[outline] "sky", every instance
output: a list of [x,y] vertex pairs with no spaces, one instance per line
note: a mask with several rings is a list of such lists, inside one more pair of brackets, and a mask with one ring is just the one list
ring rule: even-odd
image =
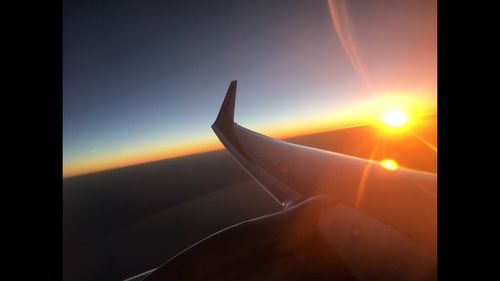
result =
[[422,103],[423,111],[435,109],[437,87],[436,54],[436,0],[410,0],[336,1],[332,0],[192,1],[93,1],[64,0],[63,21],[63,176],[68,177],[118,167],[222,148],[210,127],[214,121],[231,80],[238,80],[235,121],[248,128],[276,137],[296,135],[362,121],[361,117],[388,100],[411,106]]

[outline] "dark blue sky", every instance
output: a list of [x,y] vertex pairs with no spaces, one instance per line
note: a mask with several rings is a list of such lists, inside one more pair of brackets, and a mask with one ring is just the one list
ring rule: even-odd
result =
[[[165,151],[174,150],[193,141],[211,141],[216,139],[210,129],[230,80],[239,80],[236,114],[237,122],[253,129],[270,129],[320,118],[339,112],[367,97],[365,85],[350,63],[336,36],[326,0],[203,1],[76,1],[65,0],[63,30],[63,81],[64,163],[65,173],[99,163],[103,165],[111,158],[153,149]],[[430,90],[435,96],[435,1],[387,1],[348,1],[350,20],[369,74],[378,87],[391,90],[403,88]]]

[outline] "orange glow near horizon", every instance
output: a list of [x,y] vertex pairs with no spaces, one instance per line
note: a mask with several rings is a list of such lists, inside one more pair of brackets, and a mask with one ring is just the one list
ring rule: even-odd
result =
[[77,164],[69,165],[63,169],[63,178],[68,178],[98,172],[120,168],[141,164],[168,159],[185,156],[222,149],[222,143],[221,145],[216,138],[212,140],[186,142],[185,144],[180,144],[167,147],[159,147],[126,152],[116,155],[112,155],[98,159],[84,160]]
[[380,121],[383,123],[378,127],[382,127],[382,131],[389,134],[397,134],[406,133],[411,127],[415,125],[417,119],[412,118],[402,111],[397,109],[393,109],[384,113]]
[[392,134],[399,134],[410,133],[412,129],[419,126],[420,118],[430,114],[436,114],[436,104],[435,99],[430,96],[425,97],[416,98],[417,95],[403,95],[387,94],[387,95],[379,97],[366,108],[372,107],[372,120],[383,133],[391,135]]
[[[299,121],[293,120],[284,124],[265,124],[258,126],[252,126],[248,128],[274,138],[282,139],[323,132],[331,130],[370,124],[380,124],[384,112],[396,109],[406,113],[408,117],[407,124],[400,127],[390,127],[383,125],[382,131],[391,131],[406,129],[420,116],[435,113],[435,104],[423,98],[418,99],[410,96],[401,96],[387,95],[368,100],[355,107],[349,108],[342,112],[337,112],[335,116],[303,119]],[[66,178],[119,168],[184,156],[223,149],[222,145],[215,135],[164,146],[148,147],[92,158],[84,159],[77,163],[64,163],[63,178]]]

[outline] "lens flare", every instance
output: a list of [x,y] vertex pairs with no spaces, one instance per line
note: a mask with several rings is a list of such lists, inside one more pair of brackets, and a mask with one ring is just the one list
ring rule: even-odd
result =
[[397,170],[399,166],[397,162],[395,160],[387,158],[388,159],[385,159],[380,162],[381,166],[388,170],[392,171]]
[[345,0],[327,0],[327,2],[333,25],[341,45],[355,70],[366,84],[372,93],[376,94],[375,88],[369,76],[364,63],[361,57],[358,45],[355,38],[355,35],[351,26],[351,22],[349,14],[347,10],[347,5]]

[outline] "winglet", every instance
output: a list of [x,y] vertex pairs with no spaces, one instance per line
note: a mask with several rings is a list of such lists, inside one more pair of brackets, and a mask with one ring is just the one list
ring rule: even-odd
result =
[[233,80],[230,84],[223,102],[216,120],[215,119],[214,125],[219,124],[233,124],[234,122],[234,113],[235,103],[237,84],[237,80]]

